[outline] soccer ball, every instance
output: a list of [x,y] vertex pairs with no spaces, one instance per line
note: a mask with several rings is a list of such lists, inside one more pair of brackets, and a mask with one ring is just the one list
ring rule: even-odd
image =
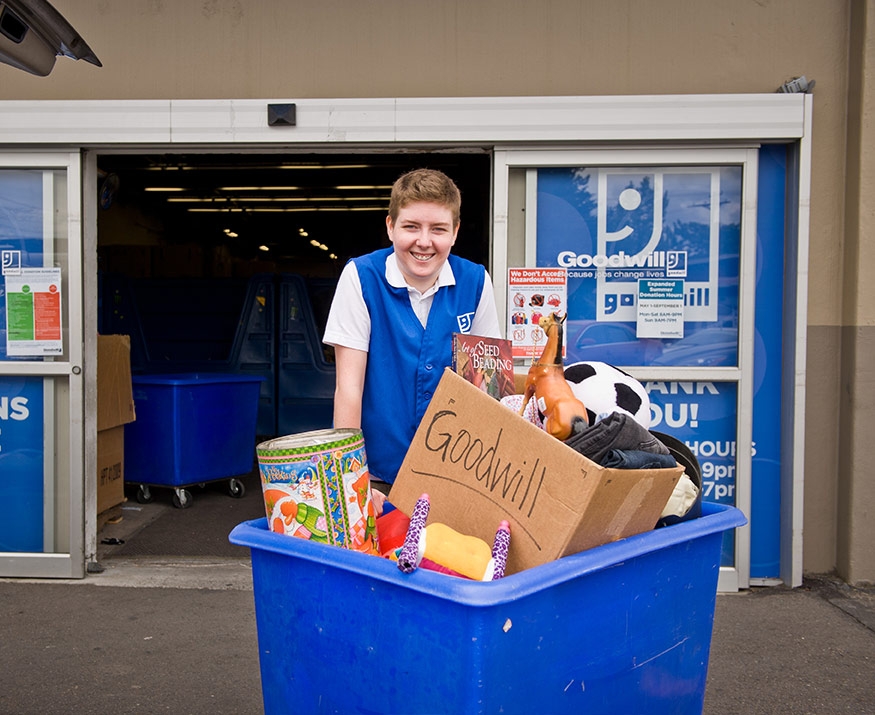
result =
[[650,399],[644,387],[639,381],[616,367],[603,362],[588,361],[575,363],[566,367],[564,373],[574,394],[585,406],[590,425],[613,412],[623,412],[629,414],[645,429],[649,429],[651,422]]

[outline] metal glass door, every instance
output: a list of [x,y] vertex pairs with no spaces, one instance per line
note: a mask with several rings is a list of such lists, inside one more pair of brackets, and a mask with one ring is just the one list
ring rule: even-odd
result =
[[[493,274],[500,309],[512,313],[504,316],[509,334],[526,341],[527,316],[510,307],[508,268],[520,267],[564,270],[567,362],[602,361],[621,367],[644,384],[651,399],[652,427],[685,441],[701,464],[704,499],[734,505],[750,516],[751,474],[758,150],[753,147],[717,149],[555,150],[499,150],[495,157],[495,224]],[[727,592],[750,585],[750,531],[746,526],[725,537],[719,589]]]
[[83,376],[81,190],[79,153],[0,153],[0,405],[0,577],[84,577]]

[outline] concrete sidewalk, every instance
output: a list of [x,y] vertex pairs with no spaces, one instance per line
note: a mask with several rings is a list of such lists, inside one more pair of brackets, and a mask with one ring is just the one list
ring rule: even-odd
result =
[[[169,713],[180,714],[244,715],[263,713],[249,550],[228,545],[227,534],[239,521],[264,515],[257,482],[242,499],[230,499],[220,487],[198,490],[193,509],[174,510],[168,493],[160,493],[152,503],[142,506],[130,499],[120,510],[122,518],[103,525],[97,555],[105,570],[78,581],[0,580],[0,715]],[[809,578],[801,589],[764,588],[718,597],[704,711],[706,715],[795,713],[875,713],[875,589],[852,589],[833,578]]]
[[706,715],[795,713],[810,714],[854,713],[859,715],[875,713],[875,589],[853,589],[833,577],[807,578],[802,587],[795,589],[780,587],[755,589],[737,594],[718,595],[704,711]]
[[[0,645],[0,712],[25,715],[64,713],[202,713],[238,715],[262,712],[256,629],[248,559],[184,559],[108,559],[106,571],[79,581],[0,580],[0,618],[4,629]],[[875,713],[875,590],[853,589],[831,578],[814,578],[798,589],[771,588],[718,596],[704,712],[708,715],[748,713]]]

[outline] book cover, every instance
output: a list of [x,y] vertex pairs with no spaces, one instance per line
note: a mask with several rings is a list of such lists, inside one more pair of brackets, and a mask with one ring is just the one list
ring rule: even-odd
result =
[[512,340],[457,333],[453,333],[453,352],[452,369],[459,375],[486,393],[498,400],[507,395],[515,393]]

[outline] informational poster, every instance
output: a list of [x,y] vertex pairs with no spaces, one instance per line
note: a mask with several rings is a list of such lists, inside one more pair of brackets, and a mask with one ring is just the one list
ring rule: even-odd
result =
[[61,305],[61,268],[46,267],[42,268],[21,268],[17,273],[5,274],[6,323],[6,353],[11,356],[24,357],[39,357],[62,354]]
[[641,279],[638,282],[638,304],[636,337],[641,338],[684,338],[684,281],[675,279],[667,280]]
[[513,357],[537,359],[545,342],[544,332],[537,323],[543,315],[553,312],[567,314],[567,281],[566,270],[561,268],[509,268],[508,273],[508,320],[507,335],[513,344]]

